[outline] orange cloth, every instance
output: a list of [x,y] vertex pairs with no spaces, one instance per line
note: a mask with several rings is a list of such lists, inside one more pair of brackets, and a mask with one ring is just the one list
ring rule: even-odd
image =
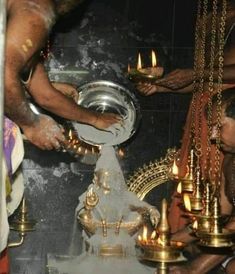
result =
[[7,249],[5,249],[0,255],[0,274],[8,274],[10,273],[9,264],[9,259]]

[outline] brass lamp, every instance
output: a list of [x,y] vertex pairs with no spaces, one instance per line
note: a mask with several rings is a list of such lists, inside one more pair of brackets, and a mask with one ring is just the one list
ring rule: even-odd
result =
[[197,230],[196,235],[199,239],[199,245],[210,247],[220,248],[225,247],[230,247],[234,245],[234,243],[232,239],[235,233],[235,231],[233,231],[223,228],[221,224],[221,218],[219,205],[219,201],[218,197],[214,197],[213,204],[213,214],[211,218],[209,232],[204,230]]
[[10,229],[18,232],[20,237],[20,240],[17,242],[10,243],[9,242],[8,247],[17,247],[23,244],[25,237],[27,232],[30,232],[35,230],[36,221],[28,219],[28,209],[27,209],[25,197],[24,196],[21,202],[19,210],[19,214],[18,219],[13,220],[10,224]]
[[156,262],[158,262],[157,273],[164,274],[168,274],[168,263],[179,262],[186,260],[182,253],[182,251],[185,246],[186,245],[182,242],[170,241],[170,229],[167,218],[167,203],[166,199],[163,199],[162,203],[161,218],[155,232],[156,238],[151,237],[150,239],[138,238],[137,245],[143,250],[143,254],[140,259]]

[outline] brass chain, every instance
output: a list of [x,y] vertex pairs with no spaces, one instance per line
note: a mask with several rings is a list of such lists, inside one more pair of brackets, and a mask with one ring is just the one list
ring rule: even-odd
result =
[[199,105],[198,107],[199,111],[198,122],[198,126],[196,134],[196,139],[195,152],[197,159],[197,169],[201,168],[200,167],[200,161],[202,154],[201,141],[202,123],[203,107],[203,102],[204,82],[205,62],[205,55],[206,35],[206,28],[207,16],[208,0],[204,0],[203,3],[202,19],[201,32],[202,33],[201,37],[199,53],[199,71],[198,69],[199,77],[198,91],[199,101]]
[[199,34],[200,30],[201,16],[202,0],[199,0],[198,2],[197,15],[196,19],[195,36],[195,41],[194,60],[194,72],[193,91],[192,101],[191,114],[191,122],[190,135],[191,147],[192,149],[195,145],[196,127],[195,123],[196,119],[195,115],[196,111],[196,107],[197,89],[197,80],[199,65],[199,53],[200,43]]
[[217,10],[218,0],[213,0],[212,7],[212,14],[211,23],[211,32],[210,39],[211,37],[210,49],[210,53],[209,72],[208,91],[209,95],[208,102],[207,123],[207,130],[208,128],[207,137],[207,138],[206,161],[204,170],[207,172],[206,177],[208,178],[210,177],[211,169],[211,142],[210,138],[212,133],[212,98],[214,91],[214,77],[215,57],[216,44],[217,32]]
[[[222,105],[222,93],[221,95],[222,90],[223,76],[224,56],[225,34],[225,29],[227,10],[227,0],[222,0],[222,8],[220,21],[219,28],[219,39],[218,60],[219,60],[218,67],[218,81],[217,100],[216,117],[216,121],[217,131],[220,132],[221,125]],[[216,141],[215,165],[215,179],[217,183],[217,187],[219,187],[221,178],[220,163],[220,138],[217,138]]]

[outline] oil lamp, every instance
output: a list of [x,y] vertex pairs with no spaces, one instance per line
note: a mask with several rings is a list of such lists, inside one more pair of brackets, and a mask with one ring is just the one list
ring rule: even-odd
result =
[[143,68],[141,58],[140,52],[138,55],[138,61],[136,69],[134,68],[130,68],[130,65],[128,65],[128,72],[127,74],[129,79],[135,82],[142,81],[154,82],[156,80],[162,77],[164,71],[163,67],[157,66],[157,60],[155,52],[152,49],[151,54],[152,66]]
[[177,162],[176,156],[174,156],[174,159],[172,165],[169,170],[169,175],[168,175],[170,179],[175,180],[173,181],[178,181],[179,179],[179,169],[176,162]]
[[168,270],[167,263],[180,262],[186,260],[182,253],[182,251],[185,246],[186,245],[182,242],[171,241],[170,236],[170,229],[167,218],[167,203],[166,199],[163,199],[162,203],[161,218],[159,223],[156,229],[152,234],[150,238],[147,237],[147,232],[145,228],[143,230],[143,237],[138,237],[137,244],[143,251],[143,255],[141,255],[141,259],[149,261],[157,262],[158,264],[157,269],[157,273],[163,274],[167,274]]
[[235,233],[235,231],[233,231],[223,228],[221,220],[222,220],[222,216],[220,214],[219,201],[218,197],[215,196],[213,200],[213,212],[212,216],[210,220],[210,224],[209,231],[201,230],[197,229],[196,235],[199,239],[199,245],[209,247],[221,248],[226,247],[230,247],[234,245],[234,243],[232,239]]
[[190,166],[188,167],[188,171],[184,177],[180,179],[180,181],[182,185],[182,192],[188,192],[192,193],[194,190],[194,183],[193,185],[194,179],[193,173],[194,167],[194,153],[193,148],[190,152]]
[[191,206],[192,213],[193,212],[197,212],[195,213],[202,211],[203,207],[203,204],[201,192],[200,172],[200,169],[197,170],[196,179],[195,188],[193,193],[190,198]]
[[195,231],[208,232],[210,231],[212,215],[211,212],[211,198],[210,183],[211,182],[207,181],[205,183],[205,191],[203,200],[204,204],[203,203],[203,208],[202,212],[196,215],[194,215],[195,219],[194,217],[195,222],[193,224],[193,228]]
[[20,239],[18,242],[9,243],[8,246],[9,247],[17,247],[22,245],[24,241],[25,237],[27,233],[35,230],[36,221],[28,218],[28,209],[27,209],[25,197],[23,197],[23,198],[20,205],[18,218],[14,219],[10,224],[10,229],[19,233]]
[[79,139],[75,130],[74,130],[68,125],[69,126],[64,126],[65,131],[64,133],[66,140],[66,144],[63,144],[63,150],[64,152],[68,152],[74,156],[76,157],[80,156],[89,155],[87,154],[91,155],[95,156],[95,157],[99,155],[99,148],[95,146],[93,146],[84,142]]

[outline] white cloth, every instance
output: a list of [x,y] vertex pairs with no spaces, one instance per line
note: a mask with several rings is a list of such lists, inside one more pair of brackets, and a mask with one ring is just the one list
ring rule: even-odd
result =
[[18,127],[14,148],[12,152],[11,158],[12,162],[12,172],[15,176],[12,185],[12,191],[10,197],[10,202],[6,203],[6,183],[7,169],[6,162],[3,156],[2,163],[2,177],[0,183],[0,252],[2,252],[7,246],[9,231],[8,217],[12,214],[19,205],[22,199],[24,190],[24,186],[22,173],[20,170],[20,165],[22,162],[24,154],[24,150],[22,136],[20,131]]

